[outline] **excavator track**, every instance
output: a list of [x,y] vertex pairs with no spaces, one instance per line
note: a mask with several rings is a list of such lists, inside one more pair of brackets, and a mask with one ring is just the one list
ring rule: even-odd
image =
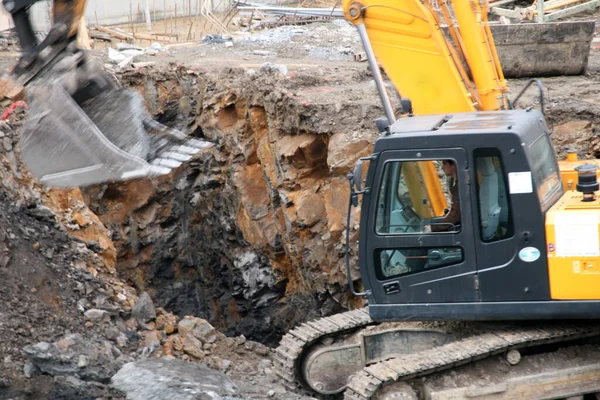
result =
[[455,367],[511,350],[585,338],[600,335],[600,326],[585,324],[570,324],[564,325],[539,326],[534,328],[510,329],[500,329],[479,334],[429,350],[402,356],[370,365],[364,368],[350,380],[344,393],[344,400],[365,400],[372,399],[376,392],[389,384],[423,376]]
[[351,332],[370,325],[376,324],[369,316],[368,308],[364,308],[330,316],[313,321],[307,322],[295,328],[284,335],[276,352],[275,360],[276,372],[283,382],[286,387],[291,390],[307,390],[312,391],[305,383],[300,375],[300,370],[299,365],[305,352],[314,343],[327,337],[330,337]]

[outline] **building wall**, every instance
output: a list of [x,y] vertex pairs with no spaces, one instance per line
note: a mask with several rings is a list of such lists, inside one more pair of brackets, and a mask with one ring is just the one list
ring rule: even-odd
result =
[[[162,19],[165,17],[176,16],[199,15],[201,0],[96,0],[88,0],[86,11],[86,19],[91,26],[97,24],[106,25],[125,23],[129,22],[131,16],[135,22],[144,22],[144,12],[147,1],[150,10],[151,20]],[[210,0],[208,3],[209,11],[216,12],[229,8],[230,0]]]
[[[85,17],[89,27],[97,24],[108,25],[128,23],[131,16],[135,22],[144,22],[144,10],[147,1],[150,9],[151,20],[174,16],[177,11],[177,16],[196,15],[200,12],[200,4],[205,2],[209,11],[218,12],[225,10],[230,6],[233,0],[126,0],[88,0]],[[43,0],[32,7],[32,18],[35,30],[39,32],[46,32],[50,25],[49,12],[51,0]],[[9,16],[0,5],[0,31],[9,29],[11,22]],[[274,4],[280,4],[289,3],[289,0],[262,0],[261,3]]]

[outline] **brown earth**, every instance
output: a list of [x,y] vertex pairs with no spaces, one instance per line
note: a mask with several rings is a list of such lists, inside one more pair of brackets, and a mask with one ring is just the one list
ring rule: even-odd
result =
[[[384,114],[366,63],[352,62],[352,53],[361,50],[354,28],[332,22],[305,27],[283,27],[236,41],[232,47],[217,43],[143,56],[137,60],[155,65],[122,69],[109,65],[119,83],[139,89],[156,119],[216,143],[215,150],[207,150],[166,177],[99,186],[73,191],[41,190],[18,165],[18,154],[12,148],[17,138],[18,118],[2,130],[11,141],[2,154],[2,195],[0,199],[0,275],[0,298],[4,304],[0,334],[0,350],[4,364],[0,377],[0,397],[36,398],[38,387],[44,395],[63,388],[47,375],[38,374],[30,381],[22,373],[28,362],[20,350],[24,345],[41,341],[55,341],[68,331],[101,340],[112,325],[127,322],[138,295],[147,290],[157,306],[180,317],[191,315],[207,319],[213,326],[231,336],[243,334],[255,341],[274,346],[284,332],[300,322],[360,305],[348,295],[343,261],[348,185],[345,176],[357,158],[368,154],[377,135],[373,121]],[[596,134],[600,97],[600,49],[593,42],[586,76],[544,78],[546,115],[554,130],[553,142],[560,157],[568,147],[576,146],[581,156],[599,156],[600,142]],[[273,384],[271,376],[254,367],[264,356],[256,355],[255,346],[223,341],[223,347],[210,348],[214,367],[220,369],[219,360],[233,359],[236,364],[250,359],[252,366],[230,370],[242,379],[245,370],[258,371],[255,378],[264,389]],[[155,355],[169,354],[167,327],[154,326],[125,329],[132,338],[124,354],[134,360],[153,337],[163,346]],[[83,311],[108,301],[124,310],[107,325],[86,324],[78,303],[83,298]],[[523,98],[521,106],[538,106],[533,89]],[[510,80],[513,97],[528,81]],[[352,214],[352,242],[356,242],[358,215]],[[109,396],[106,388],[93,386],[89,393]],[[179,349],[174,355],[192,360],[200,358]],[[0,60],[4,67],[14,61],[14,55],[8,54]],[[91,53],[108,64],[104,50]],[[356,253],[352,251],[352,268],[356,271]]]

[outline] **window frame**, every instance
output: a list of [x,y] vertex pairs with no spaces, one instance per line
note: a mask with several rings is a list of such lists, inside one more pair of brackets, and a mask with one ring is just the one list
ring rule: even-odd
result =
[[[379,223],[380,213],[385,212],[378,207],[382,204],[381,199],[384,194],[388,197],[389,195],[387,191],[382,191],[383,184],[380,184],[376,199],[376,208],[375,222],[373,226],[374,234],[381,236],[392,236],[413,235],[452,234],[457,234],[462,231],[462,223],[464,219],[461,212],[461,222],[455,226],[459,226],[461,229],[455,230],[451,228],[445,231],[429,232],[422,231],[410,232],[383,232],[379,230]],[[383,169],[381,176],[381,182],[387,184],[391,177],[387,176],[388,172],[388,167],[391,171],[390,165],[396,164],[400,164],[399,173],[399,177],[394,183],[392,190],[397,202],[402,205],[407,206],[403,202],[399,192],[399,184],[403,176],[403,168],[405,163],[441,162],[445,159],[439,158],[435,158],[417,159],[411,158],[409,159],[389,159],[384,162]],[[448,187],[448,195],[451,189],[441,180],[446,178],[443,175],[440,179],[441,187]],[[388,218],[388,225],[391,218],[391,211],[381,217]],[[424,219],[431,219],[444,218],[446,214],[442,215]],[[458,161],[452,157],[446,158],[452,160],[458,167]],[[412,199],[410,205],[413,211],[418,214],[415,209]],[[457,195],[460,203],[462,200],[459,189]],[[427,193],[427,200],[431,205],[431,200]],[[426,190],[424,185],[422,189]],[[419,216],[422,220],[425,218]],[[412,226],[407,224],[406,226]]]
[[[550,151],[550,155],[554,156],[554,150],[552,146],[551,140],[548,134],[544,132],[530,143],[527,147],[527,153],[535,191],[539,201],[542,212],[547,211],[553,204],[552,200],[557,192],[561,191],[562,185],[559,168],[554,157],[554,172],[545,176],[541,180],[537,173],[541,169],[536,166],[543,166],[546,161],[543,157],[536,157],[533,148],[540,143],[545,143],[546,149]],[[552,175],[556,181],[555,185],[548,189],[542,194],[544,183]]]

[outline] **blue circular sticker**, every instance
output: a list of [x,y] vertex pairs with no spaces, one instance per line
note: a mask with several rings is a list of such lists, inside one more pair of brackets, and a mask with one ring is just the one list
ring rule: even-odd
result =
[[540,251],[536,248],[532,247],[527,247],[522,249],[519,253],[519,257],[522,261],[527,262],[533,262],[539,259],[540,255],[541,255]]

